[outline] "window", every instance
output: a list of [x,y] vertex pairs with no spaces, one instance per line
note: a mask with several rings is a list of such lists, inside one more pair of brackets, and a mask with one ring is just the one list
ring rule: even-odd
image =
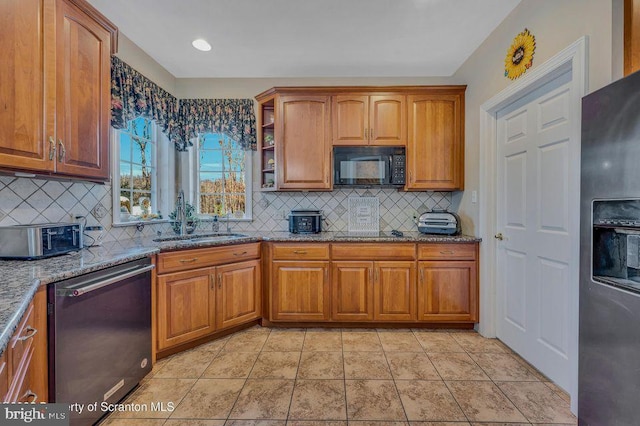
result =
[[215,214],[224,216],[229,212],[230,218],[241,219],[251,219],[251,153],[241,149],[235,140],[223,134],[216,134],[208,133],[199,137],[197,148],[197,177],[196,181],[198,190],[197,203],[198,212],[202,214],[211,215]]
[[[113,148],[112,152],[113,164],[113,222],[117,224],[132,221],[155,219],[157,214],[166,215],[170,210],[173,194],[170,189],[174,187],[174,160],[173,147],[164,135],[157,131],[155,123],[151,120],[141,117],[130,121],[126,129],[117,130],[113,132]],[[164,172],[158,174],[159,169]]]

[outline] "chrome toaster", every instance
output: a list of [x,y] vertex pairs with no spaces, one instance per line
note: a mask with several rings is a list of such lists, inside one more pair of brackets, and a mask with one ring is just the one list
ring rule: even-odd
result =
[[445,210],[433,210],[430,212],[424,213],[419,217],[418,224],[418,228],[419,232],[426,234],[457,235],[460,234],[460,221],[458,216],[454,213],[449,212]]
[[11,259],[37,259],[59,255],[83,249],[82,225],[77,223],[46,223],[40,224],[19,225],[0,227],[0,258]]

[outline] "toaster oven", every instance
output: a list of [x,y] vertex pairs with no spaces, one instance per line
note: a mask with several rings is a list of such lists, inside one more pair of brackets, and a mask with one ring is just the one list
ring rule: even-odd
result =
[[77,223],[47,223],[39,224],[19,225],[0,227],[0,258],[11,259],[25,259],[29,260],[49,257],[69,253],[83,248],[82,225]]
[[322,210],[302,210],[292,210],[291,211],[288,217],[289,221],[289,233],[305,234],[320,233],[322,230],[322,223],[323,215]]

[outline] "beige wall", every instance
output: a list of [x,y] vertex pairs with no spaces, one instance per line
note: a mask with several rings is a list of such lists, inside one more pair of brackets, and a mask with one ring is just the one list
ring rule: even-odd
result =
[[614,15],[620,20],[619,14],[614,14],[611,0],[523,0],[501,24],[490,35],[454,75],[453,79],[468,85],[466,96],[465,129],[466,155],[465,174],[465,192],[453,195],[453,206],[459,206],[458,210],[462,218],[463,231],[468,234],[478,234],[479,204],[483,199],[483,194],[479,193],[479,203],[471,204],[471,194],[473,190],[479,190],[479,111],[481,105],[507,87],[512,82],[504,76],[504,58],[513,38],[526,27],[536,36],[536,49],[532,70],[581,37],[587,35],[589,39],[588,92],[594,91],[612,81],[612,69],[616,68],[621,59],[619,54],[612,54],[614,43],[620,43],[619,37],[614,37],[613,24]]
[[176,96],[176,78],[144,51],[135,44],[120,31],[119,36],[117,56],[133,68],[170,93]]

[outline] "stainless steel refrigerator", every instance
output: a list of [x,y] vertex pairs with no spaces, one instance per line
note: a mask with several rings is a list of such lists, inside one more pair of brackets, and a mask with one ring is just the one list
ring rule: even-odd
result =
[[584,426],[640,425],[640,73],[635,73],[583,98],[582,113],[581,211],[579,321],[579,367],[578,410],[579,424]]

